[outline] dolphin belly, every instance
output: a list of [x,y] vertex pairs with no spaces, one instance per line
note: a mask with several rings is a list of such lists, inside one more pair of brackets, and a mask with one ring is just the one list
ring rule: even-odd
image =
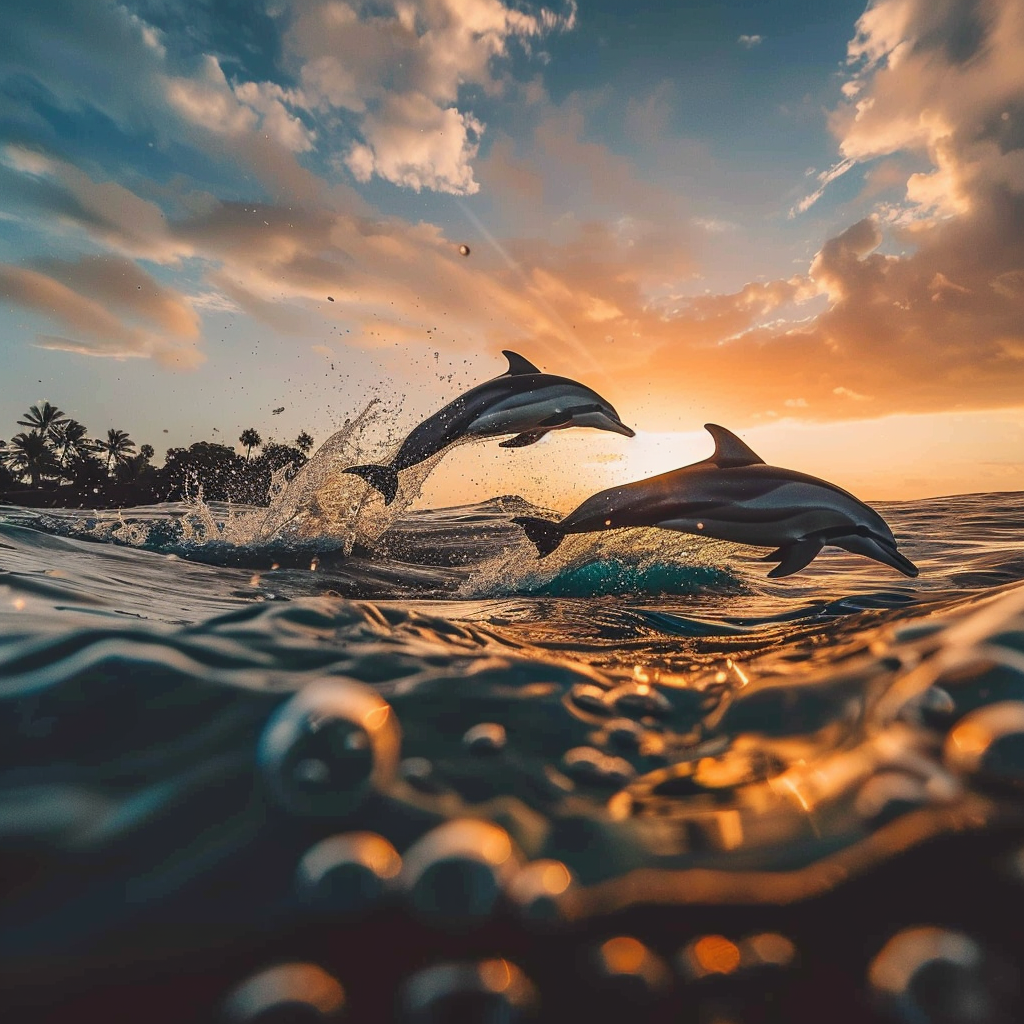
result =
[[740,506],[734,509],[726,508],[664,519],[654,524],[658,527],[747,545],[777,548],[788,545],[836,528],[853,527],[849,519],[830,509],[774,509],[764,518],[757,517],[756,510]]

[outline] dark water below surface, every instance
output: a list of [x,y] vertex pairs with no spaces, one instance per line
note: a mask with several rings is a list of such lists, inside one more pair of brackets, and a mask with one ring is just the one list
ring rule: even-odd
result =
[[259,1008],[295,997],[277,1020],[547,1020],[798,1021],[1010,1021],[1024,1019],[1018,996],[1024,929],[1024,494],[973,495],[877,506],[922,574],[912,582],[883,566],[830,548],[800,575],[772,582],[758,551],[654,530],[571,538],[542,562],[510,518],[532,509],[518,498],[411,514],[347,535],[256,528],[237,509],[168,506],[109,514],[0,508],[0,971],[11,1020],[257,1020]]

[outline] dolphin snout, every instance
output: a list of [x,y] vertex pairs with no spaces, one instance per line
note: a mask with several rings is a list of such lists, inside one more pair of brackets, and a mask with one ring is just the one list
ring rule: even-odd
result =
[[610,425],[609,429],[615,432],[628,437],[635,437],[635,431],[624,424],[619,420],[609,420]]

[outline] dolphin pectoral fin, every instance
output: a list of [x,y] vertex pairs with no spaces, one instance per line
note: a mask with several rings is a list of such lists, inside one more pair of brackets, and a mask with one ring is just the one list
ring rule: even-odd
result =
[[521,433],[514,437],[499,443],[499,447],[508,448],[518,448],[528,446],[536,443],[545,435],[546,431],[542,430],[535,430]]
[[509,350],[503,350],[502,354],[507,358],[509,365],[505,375],[513,376],[525,374],[538,374],[543,372],[540,369],[519,354]]
[[779,548],[764,558],[770,560],[780,559],[780,563],[767,574],[769,578],[779,578],[791,575],[805,568],[821,550],[823,546],[820,540],[810,539],[795,542]]
[[384,495],[385,505],[389,505],[396,496],[399,483],[398,474],[391,466],[369,465],[347,467],[343,472],[359,476]]
[[705,428],[712,436],[715,442],[715,453],[704,462],[715,465],[719,468],[732,468],[758,464],[765,464],[763,460],[737,436],[727,429],[716,424],[705,424]]

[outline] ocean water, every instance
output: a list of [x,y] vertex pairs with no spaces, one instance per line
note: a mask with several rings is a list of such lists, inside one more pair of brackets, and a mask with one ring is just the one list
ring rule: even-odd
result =
[[556,1020],[789,1021],[1020,1021],[1019,976],[1024,940],[1024,493],[980,494],[876,505],[922,574],[912,581],[875,562],[829,548],[798,576],[768,581],[761,551],[652,529],[573,537],[541,562],[511,516],[538,511],[514,495],[456,508],[408,511],[428,464],[389,510],[361,481],[335,472],[355,436],[342,431],[265,510],[183,503],[109,512],[0,508],[0,976],[5,1020]]

